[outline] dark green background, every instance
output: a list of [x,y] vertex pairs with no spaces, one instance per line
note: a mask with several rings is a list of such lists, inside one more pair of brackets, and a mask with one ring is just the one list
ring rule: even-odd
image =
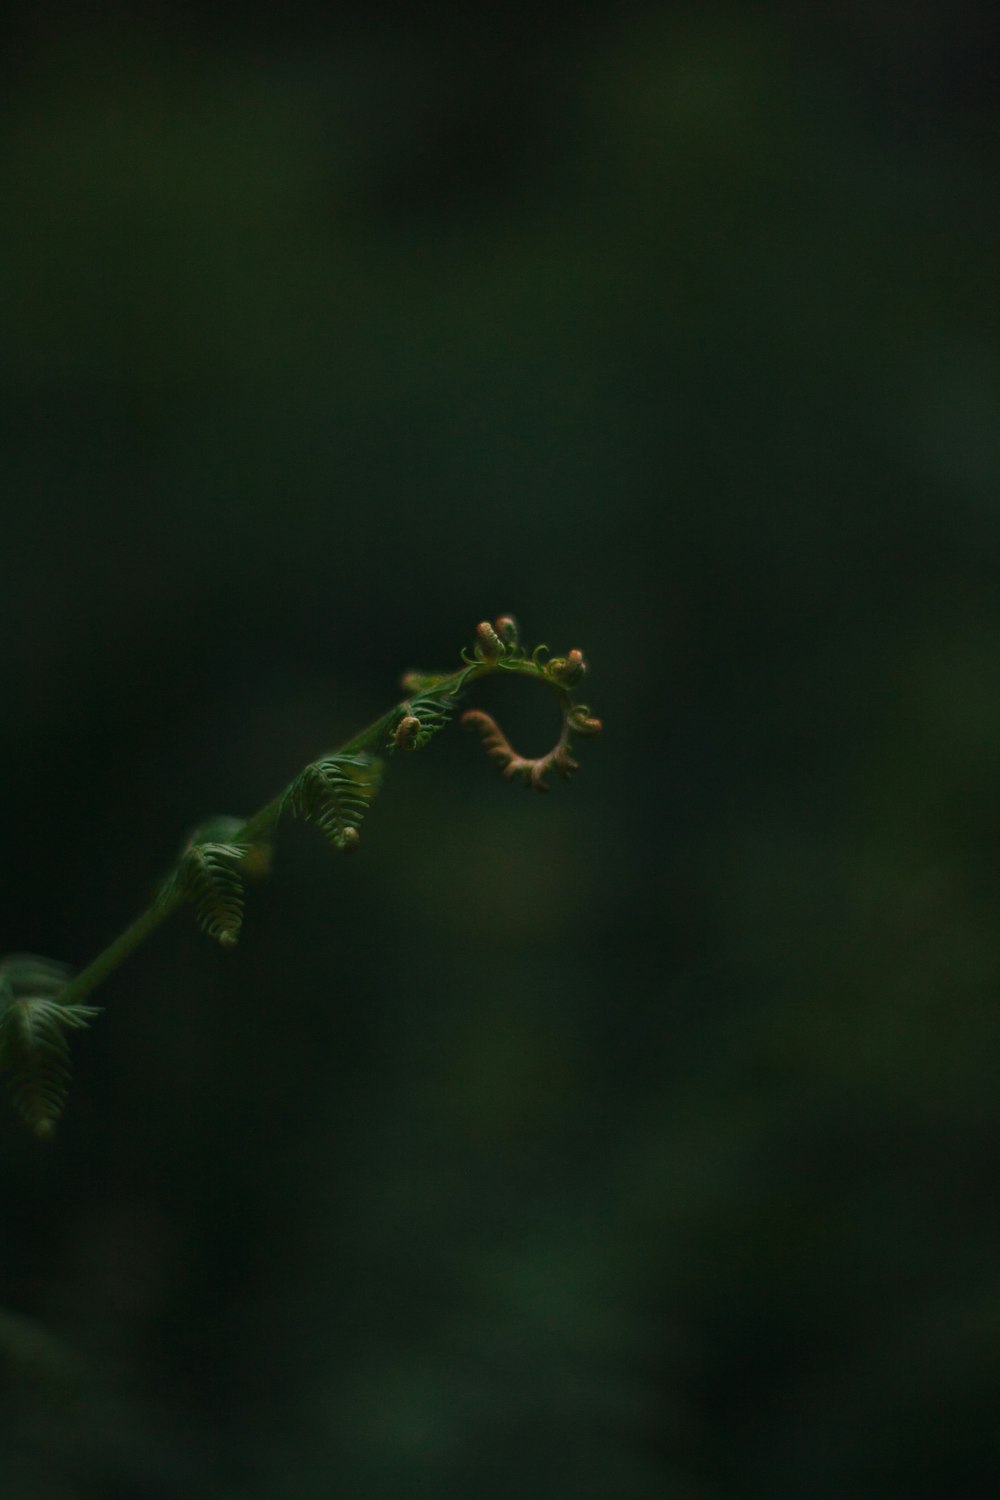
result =
[[[451,666],[479,619],[513,610],[531,641],[586,650],[604,739],[582,745],[580,778],[542,800],[505,785],[457,730],[393,766],[354,861],[334,859],[314,830],[290,824],[233,955],[177,917],[100,991],[106,1014],[78,1043],[72,1099],[55,1142],[37,1144],[9,1113],[2,1134],[0,1490],[6,1500],[256,1497],[279,1500],[705,1500],[995,1496],[1000,1478],[1000,668],[996,42],[986,6],[982,5],[647,6],[245,11],[230,26],[197,9],[114,7],[97,28],[52,5],[7,18],[0,74],[3,837],[0,945],[85,963],[144,903],[187,828],[210,813],[250,813],[305,763],[391,704],[402,668]],[[493,694],[528,747],[548,744],[551,706],[513,684]]]

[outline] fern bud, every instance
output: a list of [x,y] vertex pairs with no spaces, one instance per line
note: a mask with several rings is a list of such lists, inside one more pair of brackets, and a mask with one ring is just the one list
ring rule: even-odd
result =
[[360,844],[360,835],[357,829],[352,826],[344,829],[339,838],[338,845],[344,851],[349,852],[357,850]]
[[550,662],[547,669],[550,677],[562,686],[571,687],[577,683],[586,671],[586,665],[582,652],[575,649],[570,651],[565,658],[556,658]]
[[504,644],[488,621],[483,621],[476,628],[476,653],[481,659],[492,662],[498,660],[504,653]]
[[416,741],[421,728],[420,719],[411,714],[407,714],[399,721],[394,734],[394,743],[396,748],[405,751],[414,751],[417,747]]
[[516,650],[519,645],[519,637],[517,624],[513,616],[505,615],[498,618],[495,622],[495,630],[503,644],[510,650]]

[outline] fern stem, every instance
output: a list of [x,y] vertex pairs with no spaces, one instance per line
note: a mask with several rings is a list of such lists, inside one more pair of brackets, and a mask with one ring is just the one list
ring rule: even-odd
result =
[[97,956],[94,960],[63,987],[59,995],[60,1003],[67,1005],[79,1003],[88,995],[138,947],[148,938],[151,934],[185,899],[182,891],[177,893],[149,907]]

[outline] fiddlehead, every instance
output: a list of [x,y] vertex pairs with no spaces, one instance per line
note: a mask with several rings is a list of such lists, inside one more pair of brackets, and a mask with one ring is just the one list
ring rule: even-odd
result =
[[[525,785],[539,792],[548,791],[547,777],[554,771],[567,780],[580,768],[571,753],[571,735],[597,735],[603,729],[600,720],[591,717],[588,706],[574,703],[570,690],[586,673],[586,664],[580,650],[572,650],[564,657],[544,662],[545,647],[538,647],[533,654],[530,665],[541,680],[553,690],[561,709],[561,728],[556,744],[545,754],[534,757],[521,756],[513,747],[493,717],[483,710],[473,709],[462,714],[462,726],[479,732],[487,755],[500,766],[505,779],[512,780],[520,777]],[[497,622],[496,633],[484,624],[477,633],[481,649],[501,652],[495,659],[498,667],[523,662],[513,622],[509,617]]]
[[407,698],[340,748],[308,764],[279,795],[249,819],[217,818],[200,826],[188,841],[175,868],[163,882],[149,907],[73,979],[65,966],[27,955],[13,955],[0,963],[0,1068],[8,1069],[14,1105],[38,1134],[50,1134],[64,1103],[69,1074],[68,1032],[87,1026],[98,1010],[81,1002],[179,905],[191,903],[201,927],[227,949],[236,944],[243,922],[243,876],[267,874],[270,858],[270,838],[283,812],[314,822],[336,850],[356,849],[360,841],[359,828],[378,789],[388,754],[423,749],[451,719],[468,687],[480,678],[500,671],[538,680],[555,695],[561,714],[560,738],[548,753],[531,759],[517,753],[492,717],[481,710],[468,710],[461,719],[464,726],[477,729],[491,758],[501,766],[505,779],[522,779],[526,785],[545,792],[550,772],[567,778],[579,768],[571,752],[571,736],[597,735],[602,725],[572,694],[587,669],[580,650],[551,660],[545,646],[526,654],[511,615],[478,625],[471,651],[462,651],[462,667],[451,673],[409,672],[402,681]]

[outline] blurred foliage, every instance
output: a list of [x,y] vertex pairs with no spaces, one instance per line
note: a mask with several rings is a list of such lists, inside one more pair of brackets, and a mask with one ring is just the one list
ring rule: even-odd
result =
[[[479,750],[451,731],[386,785],[349,869],[307,828],[292,829],[233,955],[176,922],[108,985],[103,1025],[80,1039],[74,1097],[57,1141],[41,1147],[7,1124],[0,1337],[3,1370],[0,1475],[5,1500],[199,1496],[623,1500],[996,1494],[998,1339],[1000,660],[995,35],[974,3],[609,7],[293,20],[252,6],[232,30],[191,8],[124,8],[92,28],[49,6],[5,22],[0,330],[6,565],[1,598],[5,852],[0,946],[83,962],[147,900],[184,829],[220,808],[256,806],[303,763],[391,702],[400,669],[446,666],[477,620],[513,609],[531,637],[586,650],[606,731],[573,788],[532,800],[485,771]],[[529,693],[510,694],[516,732],[549,743]]]

